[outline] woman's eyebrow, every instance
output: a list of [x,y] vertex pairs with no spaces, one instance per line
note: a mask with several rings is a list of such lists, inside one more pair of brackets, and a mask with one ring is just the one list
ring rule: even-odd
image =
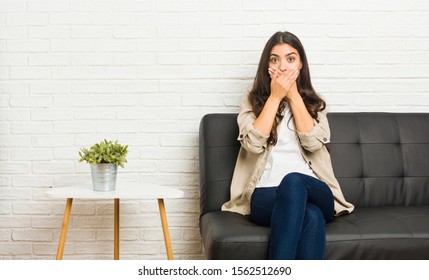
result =
[[[293,52],[286,54],[285,57],[295,54],[293,55],[297,55],[297,53]],[[277,54],[273,54],[275,53],[269,55],[272,56],[281,57]]]

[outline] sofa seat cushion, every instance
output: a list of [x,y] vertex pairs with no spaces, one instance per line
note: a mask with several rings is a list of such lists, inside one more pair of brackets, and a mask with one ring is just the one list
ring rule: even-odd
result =
[[[359,208],[355,210],[353,214],[336,218],[333,222],[328,223],[326,229],[327,240],[326,259],[429,259],[429,210],[429,206],[410,206],[408,207],[391,207]],[[270,228],[259,226],[251,222],[247,216],[229,212],[214,211],[201,215],[200,225],[203,244],[206,251],[206,256],[210,259],[266,259],[268,254],[268,247]]]
[[268,247],[270,228],[259,226],[251,222],[248,216],[244,216],[238,213],[218,211],[212,211],[201,216],[200,221],[200,225],[202,240],[207,258],[210,259],[221,259],[225,260],[230,259],[267,259],[268,253]]
[[340,217],[327,224],[326,230],[327,234],[327,244],[326,259],[429,259],[429,216],[429,206],[402,206],[400,207],[389,207],[357,208],[352,215]]

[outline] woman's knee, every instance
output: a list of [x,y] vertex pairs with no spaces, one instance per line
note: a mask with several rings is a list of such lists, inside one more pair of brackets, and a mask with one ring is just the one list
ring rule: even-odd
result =
[[298,182],[302,181],[302,178],[303,174],[296,172],[293,172],[289,173],[283,177],[282,182],[286,182],[293,183],[298,181]]
[[277,188],[278,192],[286,192],[284,191],[290,192],[294,192],[296,191],[300,192],[305,191],[305,182],[303,179],[303,174],[301,174],[296,172],[292,172],[292,173],[287,174],[282,180],[280,184]]

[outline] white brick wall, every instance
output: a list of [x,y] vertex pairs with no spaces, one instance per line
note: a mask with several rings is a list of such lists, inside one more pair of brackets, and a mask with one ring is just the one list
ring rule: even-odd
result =
[[[241,96],[250,87],[264,42],[277,30],[288,30],[299,36],[307,50],[315,89],[325,97],[331,111],[366,111],[429,112],[429,1],[376,0],[366,1],[338,0],[268,1],[246,0],[125,0],[0,0],[0,259],[54,259],[64,210],[65,201],[48,199],[43,193],[50,188],[91,182],[88,164],[78,163],[78,149],[106,138],[129,144],[129,163],[119,171],[119,182],[133,181],[158,183],[183,189],[184,199],[167,200],[166,205],[175,257],[179,259],[204,259],[198,229],[198,125],[203,114],[215,112],[237,112]],[[113,204],[105,202],[75,200],[64,258],[69,259],[111,259],[113,250]],[[156,202],[124,201],[121,207],[121,257],[125,259],[166,259]]]

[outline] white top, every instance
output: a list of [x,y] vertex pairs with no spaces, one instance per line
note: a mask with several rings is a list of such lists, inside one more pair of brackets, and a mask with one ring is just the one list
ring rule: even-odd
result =
[[143,184],[131,183],[121,185],[117,185],[116,190],[111,192],[93,191],[92,185],[61,187],[54,188],[46,192],[47,196],[54,198],[69,198],[92,199],[112,199],[116,198],[123,199],[152,199],[175,198],[179,198],[183,196],[183,191],[170,187],[162,186],[146,183]]
[[263,173],[259,182],[255,187],[275,187],[279,185],[286,174],[293,172],[297,172],[318,178],[317,177],[303,158],[298,145],[299,145],[295,131],[294,120],[288,103],[286,103],[283,120],[282,120],[278,127],[278,140],[276,145],[274,146],[265,166]]

